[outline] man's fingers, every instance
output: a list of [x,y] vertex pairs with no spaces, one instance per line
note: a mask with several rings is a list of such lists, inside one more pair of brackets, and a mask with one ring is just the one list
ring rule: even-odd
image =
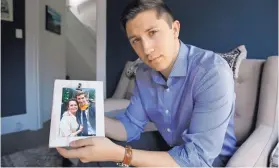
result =
[[75,140],[77,141],[72,141],[70,144],[70,146],[75,148],[78,147],[89,146],[93,145],[93,140],[90,136],[90,138]]
[[68,150],[63,148],[56,148],[57,150],[63,157],[68,158],[80,158],[82,157],[82,153],[81,149],[82,151],[81,147],[80,149],[72,149]]

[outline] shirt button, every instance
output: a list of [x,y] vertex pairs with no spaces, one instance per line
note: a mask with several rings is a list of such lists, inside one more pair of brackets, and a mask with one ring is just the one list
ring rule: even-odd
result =
[[171,129],[169,128],[167,128],[167,132],[171,132]]
[[168,114],[169,112],[169,110],[166,110],[165,113]]

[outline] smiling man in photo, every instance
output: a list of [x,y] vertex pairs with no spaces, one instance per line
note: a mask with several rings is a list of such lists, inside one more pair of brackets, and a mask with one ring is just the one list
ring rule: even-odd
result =
[[78,103],[79,107],[78,111],[77,112],[77,122],[83,127],[82,132],[78,135],[81,136],[91,136],[96,135],[96,118],[95,105],[88,100],[87,93],[83,91],[77,91],[75,97]]

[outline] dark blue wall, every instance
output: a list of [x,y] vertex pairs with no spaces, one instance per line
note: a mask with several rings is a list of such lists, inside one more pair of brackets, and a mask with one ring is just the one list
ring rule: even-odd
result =
[[123,69],[127,60],[133,60],[137,58],[137,56],[132,49],[127,39],[125,34],[120,28],[120,24],[119,19],[122,11],[125,6],[129,0],[108,0],[107,3],[107,56],[106,60],[107,64],[107,69],[106,73],[107,83],[107,97],[111,97],[115,89]]
[[[239,45],[243,44],[246,46],[248,53],[248,58],[266,59],[267,56],[278,55],[278,0],[166,0],[166,2],[173,11],[176,18],[180,21],[181,25],[180,39],[186,43],[217,52],[225,52]],[[129,0],[113,1],[115,0],[108,0],[107,5],[107,95],[108,97],[112,96],[120,77],[122,71],[127,60],[133,60],[138,58],[132,50],[125,35],[120,29],[119,18],[124,7]]]
[[10,116],[22,114],[26,113],[26,102],[25,83],[25,38],[19,39],[15,38],[15,29],[23,29],[23,37],[25,37],[25,0],[13,0],[14,8],[14,22],[2,21],[1,19],[1,113],[1,117],[5,117]]
[[278,41],[278,0],[201,0],[168,0],[170,6],[173,10],[174,14],[181,23],[181,32],[180,37],[184,42],[215,51],[224,52],[243,43],[246,47],[248,52],[248,58],[253,58],[264,59],[268,56],[277,55]]

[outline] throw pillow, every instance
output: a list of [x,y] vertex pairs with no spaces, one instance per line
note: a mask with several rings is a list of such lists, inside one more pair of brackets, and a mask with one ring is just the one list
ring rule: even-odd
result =
[[141,59],[138,58],[138,59],[132,62],[131,63],[129,66],[126,71],[126,76],[130,79],[134,77],[135,77],[137,69],[139,65],[139,64],[143,63]]
[[230,51],[225,53],[216,53],[218,54],[226,60],[231,68],[233,72],[234,79],[236,79],[238,78],[239,68],[242,60],[247,58],[247,51],[245,45],[242,45],[235,48]]

